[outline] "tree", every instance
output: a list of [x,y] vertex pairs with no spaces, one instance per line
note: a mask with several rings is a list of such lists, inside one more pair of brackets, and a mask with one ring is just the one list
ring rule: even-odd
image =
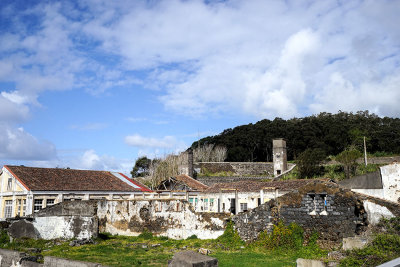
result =
[[356,168],[358,164],[357,164],[356,160],[362,156],[362,153],[353,147],[350,147],[342,152],[335,157],[336,161],[337,161],[343,165],[347,179],[349,179],[351,174],[353,174],[354,175]]
[[138,158],[135,163],[135,165],[132,170],[131,173],[132,177],[141,177],[148,176],[149,174],[149,169],[152,162],[153,161],[145,156],[142,157]]
[[310,178],[314,176],[319,175],[322,173],[322,168],[321,164],[323,160],[325,160],[326,156],[323,150],[319,149],[312,149],[308,148],[303,152],[299,155],[296,161],[297,167],[299,172],[300,178]]
[[214,144],[208,144],[197,147],[193,150],[194,160],[196,162],[222,162],[226,159],[227,155],[227,148],[222,146],[214,146]]

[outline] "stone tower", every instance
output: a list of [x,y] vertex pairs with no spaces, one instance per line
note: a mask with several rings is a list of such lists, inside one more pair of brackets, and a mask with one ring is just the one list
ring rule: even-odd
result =
[[192,161],[194,161],[193,156],[193,150],[194,149],[190,148],[187,150],[188,156],[188,176],[192,177],[193,179],[194,171],[194,165],[193,167],[194,162]]
[[277,176],[281,174],[287,170],[287,155],[286,142],[284,139],[280,138],[278,139],[274,139],[273,142],[273,157],[274,175]]

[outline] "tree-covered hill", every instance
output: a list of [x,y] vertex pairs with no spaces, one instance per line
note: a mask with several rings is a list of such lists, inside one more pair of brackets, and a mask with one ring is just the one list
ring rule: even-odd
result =
[[[285,138],[287,142],[288,154],[288,160],[294,159],[307,148],[319,148],[323,150],[326,155],[336,155],[352,144],[361,149],[363,142],[363,137],[366,136],[367,140],[367,149],[369,153],[383,152],[396,154],[400,153],[400,118],[379,117],[366,111],[360,111],[356,113],[337,112],[337,114],[325,113],[302,118],[296,118],[285,120],[278,118],[271,120],[265,119],[253,124],[239,126],[232,129],[227,129],[218,135],[206,137],[199,140],[200,144],[213,144],[226,146],[228,150],[226,161],[253,161],[257,162],[266,161],[272,161],[272,139],[277,138]],[[191,147],[196,147],[199,142],[194,142]]]

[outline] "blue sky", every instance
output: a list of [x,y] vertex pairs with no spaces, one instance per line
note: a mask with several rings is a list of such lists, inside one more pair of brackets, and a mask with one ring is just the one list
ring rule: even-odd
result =
[[264,119],[300,117],[325,112],[368,110],[381,116],[400,117],[400,30],[399,23],[400,1],[256,1],[181,1],[177,0],[163,1],[2,1],[0,6],[0,164],[21,164],[33,166],[115,170],[128,173],[139,156],[159,157],[184,150],[199,137],[217,134],[226,129]]

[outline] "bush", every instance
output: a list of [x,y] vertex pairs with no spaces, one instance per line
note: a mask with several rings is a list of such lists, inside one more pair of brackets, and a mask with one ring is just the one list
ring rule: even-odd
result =
[[199,238],[195,235],[192,235],[188,237],[187,240],[194,240]]
[[153,234],[146,229],[144,229],[144,231],[137,237],[139,238],[147,240],[149,240],[153,238]]
[[295,223],[291,223],[289,226],[285,226],[281,220],[276,226],[275,224],[271,233],[266,230],[260,234],[257,240],[252,245],[264,247],[271,250],[279,248],[288,249],[297,249],[302,247],[303,241],[303,229]]
[[217,242],[220,243],[229,248],[237,248],[245,244],[245,243],[240,237],[236,230],[234,229],[234,225],[232,221],[229,221],[226,226],[226,228],[224,232],[221,236],[216,239]]
[[10,242],[10,239],[6,230],[2,229],[1,231],[0,229],[0,246],[4,247],[4,246]]

